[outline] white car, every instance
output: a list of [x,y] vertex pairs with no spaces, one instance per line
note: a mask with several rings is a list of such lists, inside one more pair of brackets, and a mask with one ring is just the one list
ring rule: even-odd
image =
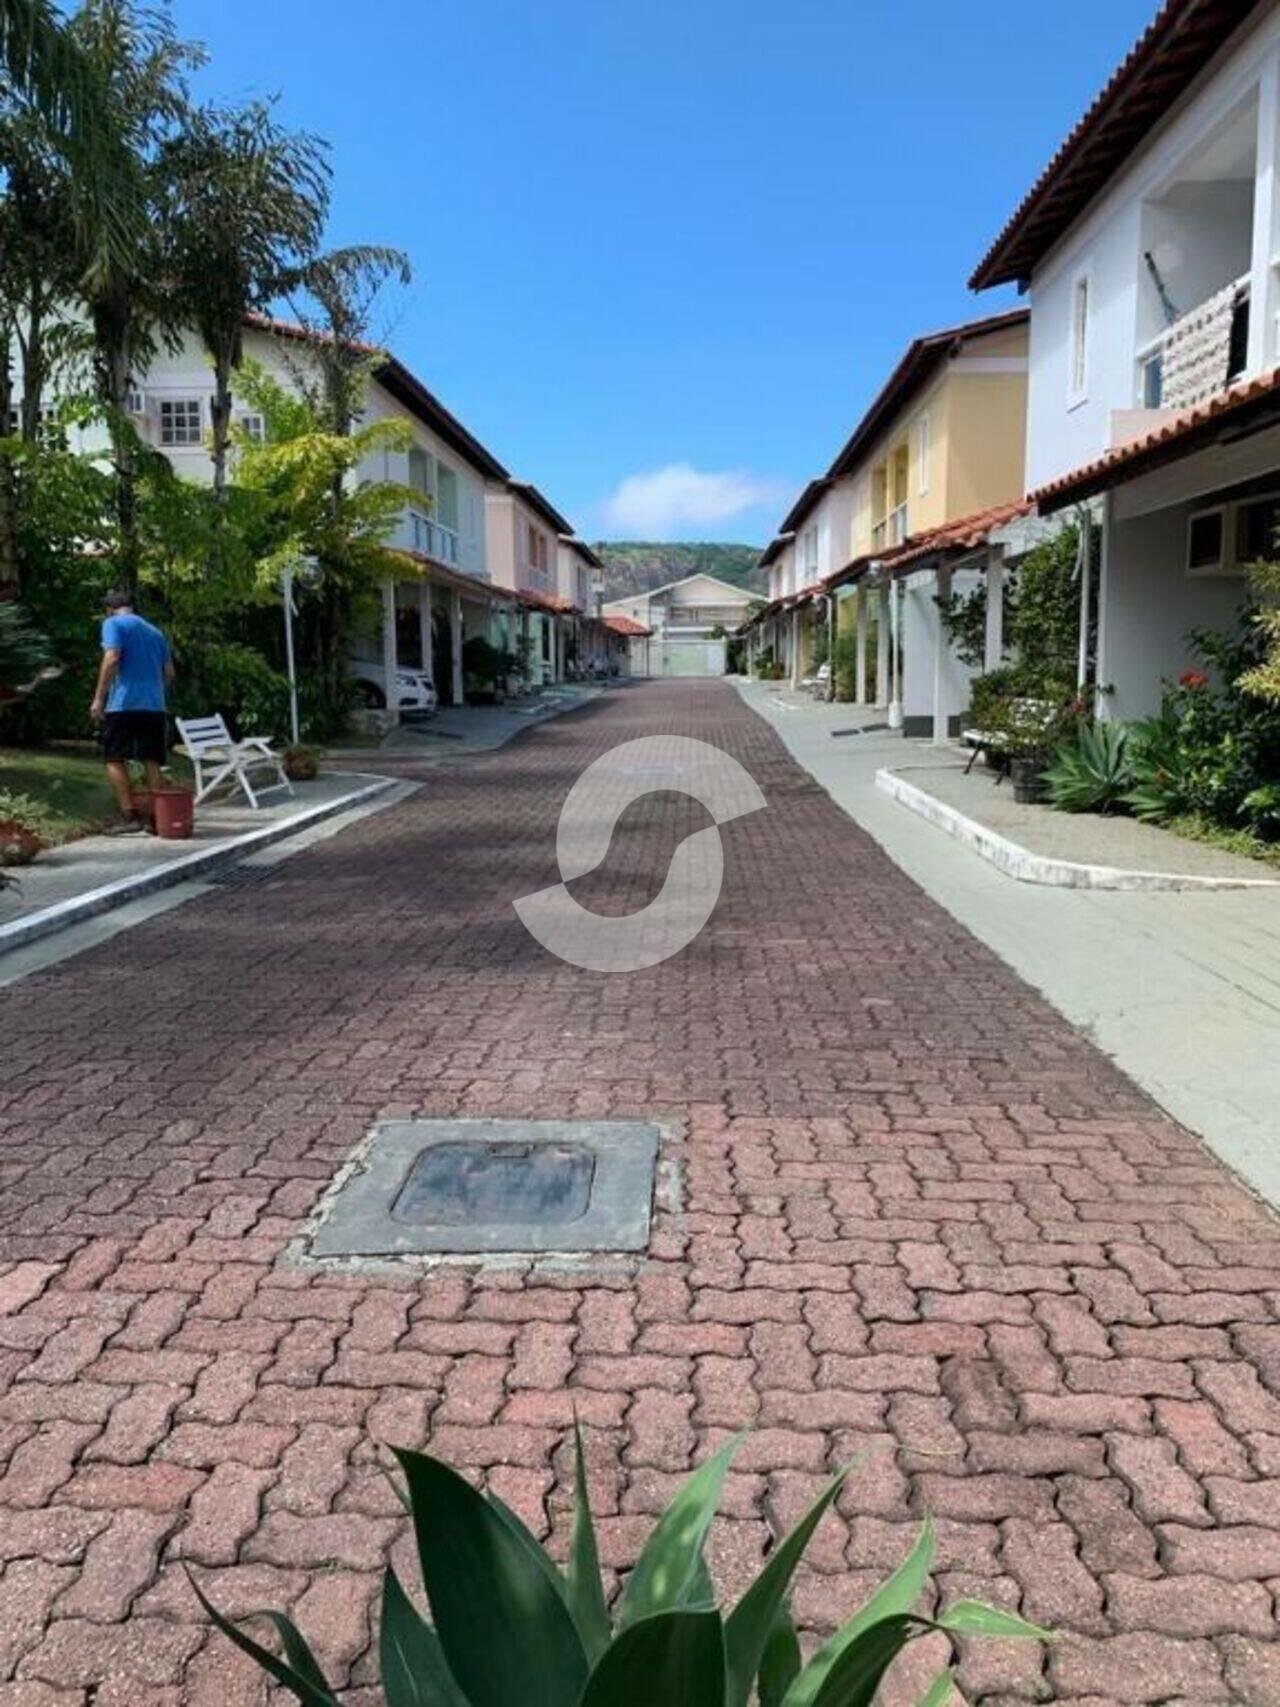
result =
[[[395,672],[395,699],[400,713],[431,717],[438,709],[438,696],[435,688],[425,671],[398,666]],[[386,709],[388,702],[385,668],[380,662],[352,659],[348,664],[348,672],[356,684],[358,698],[367,709]]]

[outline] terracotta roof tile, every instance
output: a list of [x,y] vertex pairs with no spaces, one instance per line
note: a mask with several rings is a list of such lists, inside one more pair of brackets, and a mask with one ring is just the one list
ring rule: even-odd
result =
[[946,551],[961,551],[974,549],[984,543],[994,530],[1019,516],[1030,513],[1032,506],[1029,500],[1020,500],[988,508],[954,520],[935,529],[908,537],[901,546],[880,555],[880,562],[896,571],[927,556]]
[[1204,442],[1213,442],[1224,424],[1233,422],[1242,427],[1253,417],[1264,416],[1255,431],[1280,419],[1273,406],[1280,395],[1280,366],[1228,389],[1211,400],[1160,423],[1148,433],[1038,488],[1029,495],[1041,513],[1051,513],[1200,448]]
[[974,290],[1025,279],[1219,51],[1233,32],[1262,4],[1262,0],[1167,0],[1041,173],[975,271],[969,283]]
[[652,634],[652,629],[632,618],[621,614],[606,615],[602,620],[605,627],[622,636],[646,637]]

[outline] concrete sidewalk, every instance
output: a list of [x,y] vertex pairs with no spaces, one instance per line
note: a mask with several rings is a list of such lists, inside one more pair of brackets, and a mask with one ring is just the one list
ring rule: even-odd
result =
[[374,768],[389,760],[393,764],[410,759],[415,766],[436,760],[446,761],[498,749],[526,729],[589,703],[606,691],[602,685],[569,683],[554,686],[527,698],[491,706],[446,706],[428,719],[404,722],[392,729],[378,746],[370,748],[331,749],[329,756],[339,763],[358,764],[361,759],[376,761]]
[[1272,1203],[1280,1204],[1280,1148],[1275,1139],[1280,1104],[1280,891],[1272,889],[1207,892],[1128,893],[1034,887],[1017,882],[876,788],[876,771],[929,761],[934,750],[884,731],[837,735],[884,719],[852,706],[815,703],[761,684],[737,682],[744,700],[774,727],[792,755],[925,891],[1040,991],[1072,1022],[1085,1028],[1122,1069]]
[[86,836],[43,853],[34,864],[16,869],[17,883],[0,891],[0,953],[133,901],[160,888],[192,878],[339,814],[393,785],[390,778],[350,771],[325,771],[311,781],[295,784],[293,793],[271,792],[256,810],[241,798],[215,800],[196,809],[194,832],[190,839],[171,841],[148,835]]

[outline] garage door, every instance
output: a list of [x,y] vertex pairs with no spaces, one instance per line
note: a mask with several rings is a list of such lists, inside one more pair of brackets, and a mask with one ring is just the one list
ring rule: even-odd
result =
[[661,674],[668,676],[721,676],[726,671],[726,644],[724,640],[681,640],[667,639],[662,642],[662,655]]

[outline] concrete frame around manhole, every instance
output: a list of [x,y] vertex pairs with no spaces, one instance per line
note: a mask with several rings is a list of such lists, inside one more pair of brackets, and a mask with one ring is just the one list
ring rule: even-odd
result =
[[[648,1244],[660,1130],[648,1123],[453,1119],[380,1122],[366,1141],[352,1173],[333,1191],[311,1240],[309,1254],[315,1258],[626,1252],[644,1251]],[[546,1227],[528,1224],[412,1225],[393,1219],[390,1211],[417,1156],[430,1146],[480,1139],[505,1143],[575,1145],[590,1149],[596,1164],[586,1213],[574,1220]]]

